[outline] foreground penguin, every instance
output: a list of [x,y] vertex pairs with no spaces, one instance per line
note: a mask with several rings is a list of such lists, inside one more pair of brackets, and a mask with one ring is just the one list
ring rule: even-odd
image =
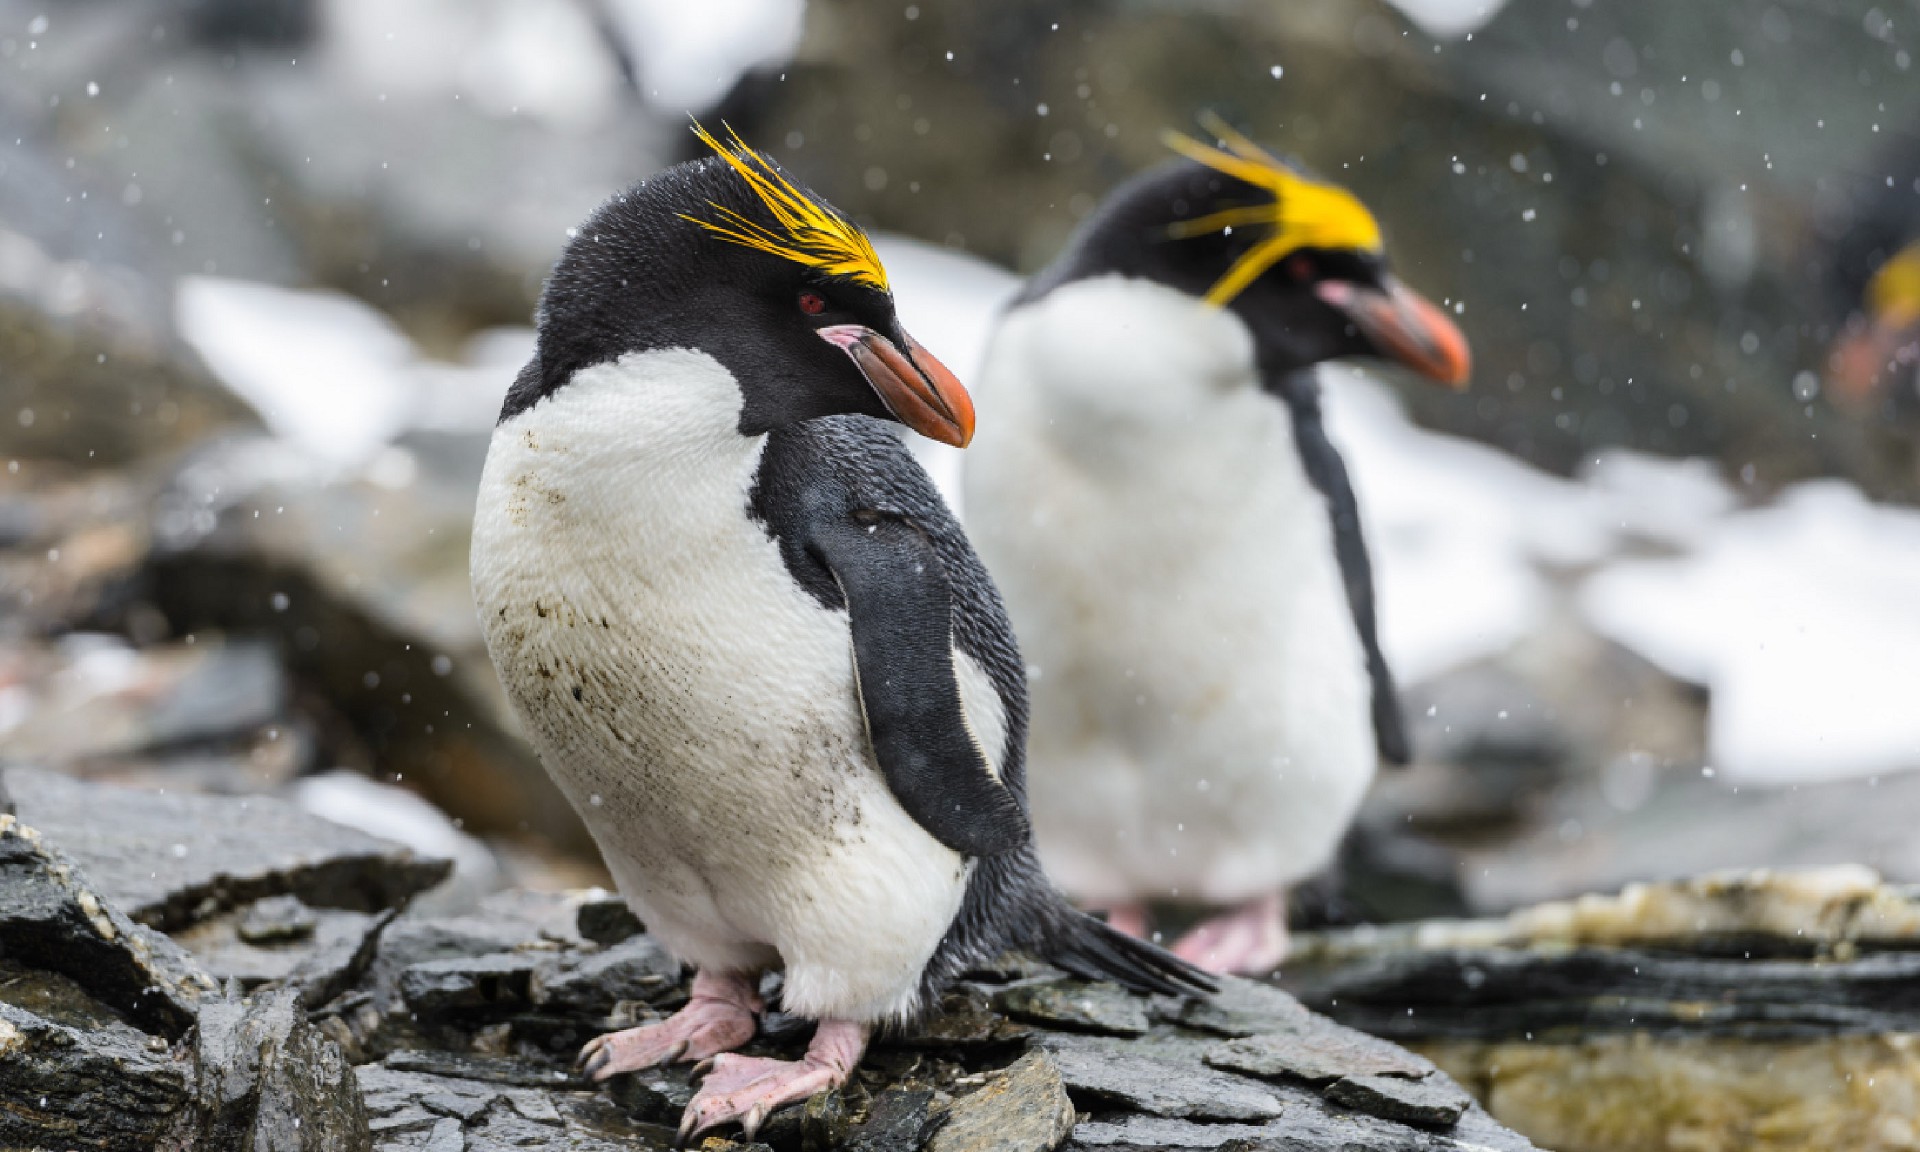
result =
[[1407,744],[1392,681],[1375,636],[1370,570],[1346,470],[1324,431],[1312,365],[1346,355],[1385,357],[1453,386],[1469,374],[1465,340],[1442,313],[1386,272],[1378,224],[1346,190],[1306,178],[1214,121],[1230,152],[1173,136],[1186,160],[1140,176],[1115,192],[1052,265],[1013,302],[992,340],[980,384],[988,413],[963,475],[969,528],[1003,591],[1033,673],[1033,814],[1043,862],[1070,894],[1110,911],[1113,924],[1143,934],[1146,900],[1172,898],[1232,907],[1175,944],[1176,954],[1219,971],[1270,971],[1285,955],[1284,888],[1327,862],[1367,789],[1379,755],[1404,762]]
[[[718,157],[677,166],[607,202],[579,229],[544,290],[537,353],[511,388],[485,464],[474,528],[471,578],[490,653],[531,741],[592,832],[625,899],[673,955],[698,968],[689,1005],[666,1021],[601,1037],[582,1054],[595,1079],[678,1059],[713,1061],[683,1120],[682,1136],[737,1118],[750,1134],[774,1107],[843,1082],[875,1025],[910,1020],[965,968],[1015,946],[1083,975],[1173,994],[1207,987],[1205,975],[1068,907],[1044,879],[1032,851],[1024,797],[1025,684],[1015,642],[993,586],[934,489],[885,419],[956,446],[971,438],[973,411],[962,385],[899,327],[883,270],[864,233],[735,138],[726,147],[701,132]],[[760,971],[784,965],[783,1009],[820,1022],[804,1061],[792,1063],[727,1054],[755,1035]]]

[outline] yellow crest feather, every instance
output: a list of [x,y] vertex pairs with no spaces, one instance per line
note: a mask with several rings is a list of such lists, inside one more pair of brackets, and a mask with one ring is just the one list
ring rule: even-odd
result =
[[1272,231],[1242,255],[1210,289],[1205,300],[1216,306],[1225,305],[1271,267],[1299,248],[1347,249],[1378,253],[1383,247],[1379,226],[1365,206],[1348,190],[1302,176],[1212,114],[1203,115],[1201,124],[1226,144],[1226,151],[1171,130],[1164,135],[1167,146],[1198,163],[1273,193],[1274,202],[1227,209],[1173,225],[1171,233],[1180,238],[1204,235],[1235,227],[1266,226]]
[[1875,317],[1896,324],[1902,324],[1920,317],[1920,240],[1909,244],[1880,267],[1869,282],[1866,298],[1870,313]]
[[750,147],[728,126],[729,143],[725,145],[695,121],[694,133],[739,175],[772,215],[779,228],[770,228],[727,207],[709,202],[720,218],[709,220],[681,214],[683,218],[730,242],[763,251],[817,270],[826,276],[842,278],[882,292],[889,291],[885,270],[865,233],[831,207],[807,195],[786,178],[767,158]]

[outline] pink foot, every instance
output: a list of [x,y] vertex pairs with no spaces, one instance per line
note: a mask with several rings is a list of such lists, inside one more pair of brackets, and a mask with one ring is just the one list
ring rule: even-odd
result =
[[1139,939],[1148,939],[1148,912],[1144,902],[1117,901],[1111,903],[1088,905],[1090,911],[1105,911],[1108,925],[1120,933]]
[[764,1006],[750,977],[740,974],[715,974],[702,970],[695,975],[688,1004],[666,1020],[597,1037],[582,1048],[579,1059],[587,1076],[600,1082],[618,1073],[636,1071],[680,1060],[704,1060],[747,1043],[756,1033],[756,1016]]
[[737,1120],[747,1141],[751,1141],[766,1118],[778,1107],[843,1084],[865,1050],[868,1026],[842,1020],[822,1020],[803,1060],[792,1062],[724,1053],[709,1060],[710,1070],[684,1112],[678,1135],[679,1145],[720,1124]]
[[1277,893],[1253,900],[1232,911],[1204,921],[1176,942],[1172,949],[1174,954],[1211,972],[1250,975],[1266,975],[1278,967],[1288,954],[1289,944],[1283,895]]

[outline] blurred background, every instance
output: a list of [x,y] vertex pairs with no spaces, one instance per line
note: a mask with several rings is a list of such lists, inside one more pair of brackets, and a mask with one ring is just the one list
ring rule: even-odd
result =
[[[1459,395],[1337,367],[1325,373],[1333,431],[1356,477],[1379,575],[1386,648],[1408,690],[1418,763],[1381,781],[1314,915],[1382,920],[1479,911],[1717,867],[1857,862],[1920,881],[1920,803],[1919,251],[1920,115],[1916,0],[966,0],[0,0],[0,759],[177,790],[288,793],[314,811],[461,861],[453,902],[509,882],[562,887],[602,877],[586,836],[513,732],[472,616],[465,566],[472,496],[501,394],[531,348],[531,310],[570,226],[617,188],[694,153],[688,114],[731,124],[877,233],[908,327],[967,380],[997,308],[1115,184],[1165,156],[1160,134],[1212,109],[1369,202],[1404,278],[1454,311],[1475,349],[1474,385]],[[949,486],[955,461],[927,457]]]

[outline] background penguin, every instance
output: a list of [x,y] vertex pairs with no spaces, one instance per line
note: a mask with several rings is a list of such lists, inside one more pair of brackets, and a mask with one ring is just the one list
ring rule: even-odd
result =
[[1220,971],[1269,971],[1286,952],[1284,887],[1326,863],[1362,798],[1380,756],[1404,762],[1408,749],[1393,684],[1375,635],[1370,572],[1353,495],[1340,459],[1323,428],[1312,364],[1350,354],[1390,358],[1443,383],[1461,385],[1469,374],[1466,341],[1443,313],[1387,273],[1377,223],[1350,193],[1299,174],[1215,121],[1231,152],[1172,136],[1186,159],[1122,185],[1010,307],[990,344],[981,384],[988,412],[963,474],[969,528],[1007,598],[1033,677],[1033,812],[1043,861],[1070,894],[1109,910],[1115,926],[1143,934],[1146,899],[1168,897],[1234,906],[1176,943],[1175,953]]
[[[533,745],[592,831],[624,897],[671,952],[699,969],[689,1004],[669,1020],[599,1038],[582,1054],[594,1078],[677,1059],[714,1061],[683,1121],[682,1136],[737,1117],[750,1132],[775,1106],[842,1082],[861,1055],[871,1025],[911,1019],[960,971],[1013,945],[1076,972],[1169,993],[1207,987],[1205,975],[1068,907],[1046,882],[1033,855],[1024,802],[1025,686],[1014,639],[992,584],[933,488],[884,419],[963,446],[974,419],[962,385],[899,328],[882,266],[859,229],[735,138],[726,148],[701,132],[720,157],[676,166],[605,204],[578,230],[545,288],[536,354],[511,389],[489,451],[476,510],[471,577],[490,653]],[[754,1036],[759,970],[784,964],[784,1009],[820,1022],[805,1060],[793,1063],[725,1054]]]

